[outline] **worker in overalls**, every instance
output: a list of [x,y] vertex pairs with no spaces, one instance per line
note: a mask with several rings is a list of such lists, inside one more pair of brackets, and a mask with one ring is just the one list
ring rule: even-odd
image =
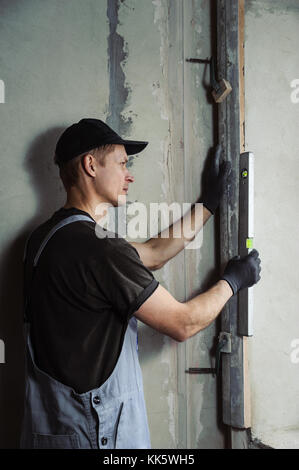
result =
[[[102,121],[95,119],[83,119],[65,130],[56,144],[55,158],[67,195],[66,203],[32,233],[27,241],[24,256],[24,308],[26,343],[26,381],[21,448],[138,449],[151,447],[141,371],[138,358],[137,319],[179,342],[184,341],[206,327],[214,320],[230,297],[240,289],[253,285],[260,279],[260,259],[255,249],[247,257],[231,259],[221,278],[211,289],[186,302],[179,302],[154,278],[152,271],[160,268],[186,246],[191,238],[174,237],[171,227],[168,238],[157,236],[144,243],[129,242],[98,224],[97,215],[99,205],[116,207],[125,203],[129,185],[135,180],[127,168],[128,155],[139,153],[146,147],[147,142],[124,140]],[[200,201],[203,205],[203,216],[199,222],[192,207],[191,220],[196,234],[216,210],[228,181],[229,169],[227,162],[219,166],[220,152],[219,147],[212,158],[205,177],[204,188]]]

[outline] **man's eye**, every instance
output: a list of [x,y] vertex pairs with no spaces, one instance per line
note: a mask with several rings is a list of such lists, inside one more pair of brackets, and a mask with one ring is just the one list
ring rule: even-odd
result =
[[123,162],[121,163],[125,165],[126,165],[126,161],[125,161]]

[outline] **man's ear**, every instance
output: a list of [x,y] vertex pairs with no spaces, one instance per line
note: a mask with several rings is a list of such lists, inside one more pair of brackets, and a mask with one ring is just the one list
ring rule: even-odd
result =
[[83,171],[89,175],[90,176],[95,176],[95,157],[88,153],[89,154],[84,155],[84,156],[81,161]]

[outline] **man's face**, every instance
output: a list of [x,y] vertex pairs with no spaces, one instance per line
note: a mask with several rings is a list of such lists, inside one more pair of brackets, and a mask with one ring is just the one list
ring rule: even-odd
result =
[[105,161],[106,163],[104,168],[98,164],[97,166],[96,189],[101,202],[107,202],[111,204],[115,207],[119,205],[124,205],[126,202],[126,196],[128,192],[128,188],[130,183],[134,182],[134,178],[126,167],[128,157],[124,145],[115,145],[114,151],[110,152],[106,157]]

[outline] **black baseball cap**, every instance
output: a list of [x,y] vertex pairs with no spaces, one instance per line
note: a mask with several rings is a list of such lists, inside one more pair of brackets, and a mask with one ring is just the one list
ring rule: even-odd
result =
[[85,118],[67,128],[62,134],[58,140],[56,147],[55,154],[56,156],[55,161],[58,165],[66,162],[85,152],[106,144],[119,144],[124,146],[128,155],[136,154],[142,151],[147,146],[148,142],[142,141],[124,140],[104,122],[98,119],[90,118]]

